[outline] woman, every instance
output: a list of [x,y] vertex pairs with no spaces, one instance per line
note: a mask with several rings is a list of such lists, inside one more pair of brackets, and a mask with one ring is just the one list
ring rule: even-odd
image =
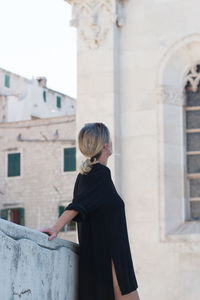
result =
[[138,286],[135,275],[129,244],[125,212],[125,206],[124,202],[118,194],[113,183],[110,170],[107,166],[108,157],[112,154],[112,143],[109,130],[103,123],[87,123],[80,131],[78,136],[79,150],[88,158],[80,165],[80,170],[75,183],[72,202],[65,208],[63,213],[57,221],[55,225],[49,228],[43,228],[40,231],[49,233],[48,241],[56,237],[61,228],[71,220],[77,221],[80,254],[79,255],[79,300],[139,300],[139,296],[137,290]]

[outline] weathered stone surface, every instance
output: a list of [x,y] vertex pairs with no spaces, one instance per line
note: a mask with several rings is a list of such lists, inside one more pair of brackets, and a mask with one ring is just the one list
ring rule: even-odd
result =
[[0,273],[0,299],[3,300],[27,299],[40,300],[67,300],[77,300],[78,288],[77,274],[78,270],[78,258],[79,248],[78,244],[57,238],[49,242],[47,234],[0,219],[0,260],[1,264]]

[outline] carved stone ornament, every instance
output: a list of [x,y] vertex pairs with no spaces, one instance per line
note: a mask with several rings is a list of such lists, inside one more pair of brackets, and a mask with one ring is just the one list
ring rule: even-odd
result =
[[186,99],[184,90],[180,91],[180,89],[168,86],[161,86],[157,88],[157,95],[158,103],[169,104],[181,106],[184,106],[186,102]]
[[116,13],[116,0],[71,0],[70,2],[72,5],[72,19],[70,25],[78,28],[80,36],[86,43],[90,49],[94,49],[99,47],[103,40],[105,40],[108,34],[111,25],[115,24],[119,26],[123,26],[122,18],[120,18],[118,23],[118,17]]
[[198,86],[200,82],[200,64],[196,64],[192,66],[186,76],[184,81],[184,85],[188,87],[188,88],[194,92],[196,92],[198,88]]

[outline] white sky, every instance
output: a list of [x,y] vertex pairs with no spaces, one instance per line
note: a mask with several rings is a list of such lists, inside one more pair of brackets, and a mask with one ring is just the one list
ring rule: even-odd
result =
[[43,76],[47,77],[47,87],[69,95],[73,97],[77,97],[77,84],[76,80],[77,74],[77,63],[76,28],[70,26],[69,22],[71,18],[71,6],[63,0],[0,0],[0,67],[28,78]]

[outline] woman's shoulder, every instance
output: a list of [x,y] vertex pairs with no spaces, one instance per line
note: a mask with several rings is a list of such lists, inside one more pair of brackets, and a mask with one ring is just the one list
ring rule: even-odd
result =
[[97,173],[99,174],[101,173],[104,174],[102,173],[106,174],[104,173],[110,174],[110,170],[108,166],[107,168],[107,166],[100,163],[95,163],[97,164],[92,165],[92,170],[87,174],[91,174],[89,173],[93,174]]

